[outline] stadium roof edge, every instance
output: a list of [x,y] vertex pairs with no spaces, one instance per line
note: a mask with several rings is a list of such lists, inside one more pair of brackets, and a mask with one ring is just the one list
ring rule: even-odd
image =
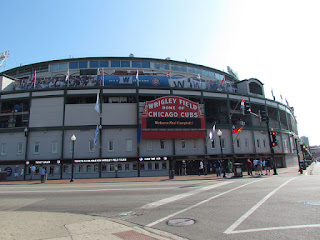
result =
[[46,64],[64,62],[87,60],[101,60],[105,59],[116,60],[134,60],[157,61],[161,62],[174,63],[187,65],[196,67],[200,67],[204,69],[213,70],[223,74],[227,75],[233,79],[237,82],[240,81],[233,76],[226,72],[217,69],[202,65],[193,63],[174,60],[151,58],[131,57],[111,57],[101,56],[99,57],[88,57],[74,58],[58,59],[45,61],[34,63],[24,65],[12,68],[2,72],[1,74],[7,72],[12,71],[16,69],[21,68],[36,66],[44,64]]

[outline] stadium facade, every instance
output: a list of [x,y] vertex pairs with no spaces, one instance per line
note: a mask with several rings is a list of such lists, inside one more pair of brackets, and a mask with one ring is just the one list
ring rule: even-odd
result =
[[[187,174],[197,174],[200,160],[204,160],[207,173],[213,171],[212,164],[217,158],[243,163],[248,159],[271,157],[267,124],[259,118],[264,110],[268,115],[270,128],[277,133],[278,144],[274,149],[275,167],[284,167],[298,165],[298,157],[300,153],[296,151],[297,122],[292,107],[272,99],[265,98],[263,83],[253,78],[239,81],[231,70],[226,72],[200,65],[167,59],[141,58],[131,57],[104,57],[76,58],[48,61],[17,67],[1,73],[0,154],[0,168],[8,172],[7,179],[14,179],[14,173],[24,168],[23,178],[30,179],[30,165],[37,168],[35,178],[39,180],[41,168],[45,166],[49,179],[67,179],[71,177],[71,168],[74,163],[74,178],[92,178],[148,176],[164,176],[170,173],[181,174],[182,159],[187,162]],[[250,104],[252,114],[244,114],[244,101]],[[218,128],[222,133],[221,138],[216,133]],[[77,138],[74,142],[70,140],[73,135]],[[216,130],[212,136],[212,127]]]

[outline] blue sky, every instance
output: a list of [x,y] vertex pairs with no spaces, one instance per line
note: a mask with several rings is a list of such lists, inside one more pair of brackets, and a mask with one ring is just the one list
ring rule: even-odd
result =
[[310,145],[320,145],[320,135],[317,130],[319,112],[313,107],[317,101],[319,85],[318,66],[320,51],[320,34],[318,30],[320,2],[311,0],[300,1],[296,0],[181,0],[121,0],[117,1],[103,0],[80,1],[70,0],[61,1],[29,0],[0,0],[2,22],[1,27],[0,52],[10,50],[10,56],[7,62],[7,69],[36,62],[73,57],[108,56],[128,56],[131,52],[137,57],[165,58],[169,56],[172,60],[185,61],[224,70],[229,66],[239,74],[240,79],[255,77],[264,83],[266,97],[271,98],[271,88],[279,102],[281,93],[295,109],[295,114],[298,120],[299,135],[309,137]]

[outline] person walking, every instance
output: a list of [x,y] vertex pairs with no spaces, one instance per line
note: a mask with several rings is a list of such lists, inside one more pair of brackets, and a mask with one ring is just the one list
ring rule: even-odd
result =
[[31,180],[33,180],[35,174],[36,168],[33,164],[30,168],[31,177],[30,175]]
[[204,172],[204,167],[203,162],[201,159],[199,166],[199,177],[201,174],[202,173]]
[[23,180],[24,178],[24,170],[23,166],[20,170],[20,180]]
[[221,176],[221,164],[219,160],[217,160],[214,162],[216,171],[217,177]]
[[187,175],[186,170],[187,165],[185,160],[183,160],[182,163],[182,175]]
[[252,163],[249,158],[246,163],[247,171],[248,171],[248,175],[252,175]]
[[233,170],[233,165],[232,161],[229,160],[228,163],[228,173],[231,173],[232,175],[233,171],[232,168]]
[[265,162],[265,165],[266,175],[270,175],[271,163],[269,159],[268,158]]

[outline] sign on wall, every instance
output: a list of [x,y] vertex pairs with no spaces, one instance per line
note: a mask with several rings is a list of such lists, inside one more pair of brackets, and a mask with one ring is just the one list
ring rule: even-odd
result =
[[147,139],[172,139],[195,138],[205,138],[205,122],[203,113],[201,111],[199,103],[194,102],[182,97],[176,96],[165,96],[151,101],[147,101],[142,116],[142,138]]

